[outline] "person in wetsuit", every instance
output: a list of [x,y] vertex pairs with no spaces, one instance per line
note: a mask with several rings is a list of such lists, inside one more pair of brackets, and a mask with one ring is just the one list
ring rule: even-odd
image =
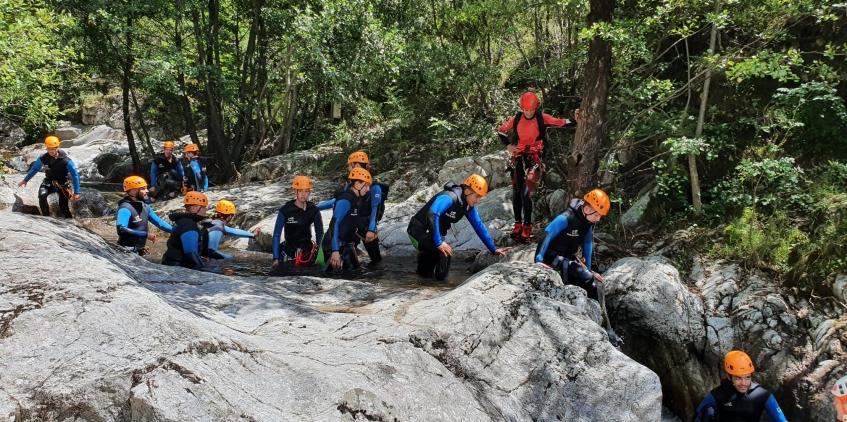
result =
[[200,270],[206,266],[200,254],[203,243],[199,223],[206,218],[209,202],[207,196],[200,192],[192,191],[185,194],[183,201],[185,209],[168,214],[173,224],[173,230],[167,242],[167,249],[162,260],[162,265],[181,266]]
[[233,218],[237,212],[235,204],[231,201],[222,198],[215,206],[215,217],[200,221],[201,235],[203,242],[201,249],[201,256],[213,259],[231,259],[232,256],[220,250],[220,243],[225,235],[242,238],[253,238],[256,236],[251,232],[231,227],[227,225]]
[[158,216],[151,206],[146,203],[148,192],[148,184],[141,176],[129,176],[123,180],[123,189],[126,195],[118,203],[118,208],[116,216],[116,226],[118,237],[118,244],[133,252],[143,256],[146,252],[146,244],[148,240],[155,242],[157,238],[155,232],[149,230],[149,222],[153,223],[158,228],[168,233],[173,232],[173,227]]
[[[25,187],[30,179],[43,168],[45,169],[45,177],[38,189],[39,208],[43,216],[50,216],[48,196],[57,193],[61,215],[65,218],[73,218],[69,205],[69,200],[77,202],[80,198],[80,177],[76,165],[64,150],[60,149],[61,141],[58,137],[52,135],[46,137],[44,143],[46,152],[35,161],[23,180],[19,183],[19,187]],[[68,175],[71,179],[69,185]]]
[[[294,178],[292,182],[295,198],[287,202],[279,209],[273,233],[273,259],[272,268],[277,269],[284,263],[293,263],[297,267],[306,267],[314,264],[318,253],[318,247],[323,238],[323,223],[320,211],[316,205],[309,200],[313,185],[311,180],[306,176],[301,175]],[[312,227],[314,227],[315,239],[312,239]],[[285,240],[281,241],[283,233]]]
[[441,282],[448,277],[453,249],[444,239],[451,225],[466,217],[483,243],[492,254],[503,255],[507,249],[496,247],[475,206],[488,193],[488,182],[479,174],[472,174],[460,185],[451,182],[445,185],[443,190],[430,199],[411,219],[407,228],[407,232],[413,245],[417,250],[417,274],[426,277],[434,277]]
[[199,146],[196,144],[187,144],[184,149],[184,157],[187,162],[186,168],[184,172],[187,190],[193,191],[206,192],[208,189],[208,176],[206,172],[206,167],[200,156]]
[[338,195],[334,203],[333,214],[329,225],[330,229],[328,238],[323,243],[324,249],[328,249],[330,257],[327,264],[326,271],[332,273],[340,270],[344,271],[359,270],[361,266],[356,253],[356,246],[360,240],[364,239],[365,233],[361,231],[360,221],[359,217],[365,207],[361,199],[367,195],[372,182],[372,178],[369,172],[362,168],[353,168],[348,174],[348,187]]
[[150,183],[149,194],[155,199],[170,199],[174,198],[180,194],[182,189],[182,185],[185,178],[183,167],[178,158],[173,153],[174,145],[173,141],[168,140],[164,142],[163,152],[155,157],[150,168]]

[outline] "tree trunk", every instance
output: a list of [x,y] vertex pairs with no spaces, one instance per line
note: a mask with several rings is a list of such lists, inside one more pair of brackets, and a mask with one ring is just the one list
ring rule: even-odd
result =
[[261,11],[263,0],[254,0],[253,4],[251,24],[246,50],[244,54],[243,59],[239,89],[239,117],[236,132],[236,141],[232,148],[230,158],[230,167],[240,165],[244,146],[250,137],[255,134],[254,125],[254,111],[256,107],[256,87],[258,66],[256,57],[257,45],[262,43],[263,26]]
[[[216,41],[212,38],[216,31],[207,31],[208,39],[203,36],[204,29],[200,20],[199,12],[195,8],[192,12],[192,17],[197,47],[199,65],[204,69],[201,73],[204,83],[208,125],[207,131],[208,147],[214,154],[217,161],[226,172],[228,164],[222,118],[220,111],[217,84],[217,78],[210,70],[214,57],[211,51]],[[217,3],[213,0],[209,2],[210,8]],[[211,10],[210,16],[214,14]]]
[[[571,195],[580,195],[597,185],[597,171],[600,146],[604,138],[608,96],[611,82],[612,48],[611,42],[596,35],[590,42],[588,50],[588,57],[584,73],[585,77],[581,104],[582,120],[577,127],[575,137],[568,160],[568,187]],[[614,0],[589,0],[590,10],[588,17],[588,27],[600,23],[612,23]]]
[[[177,75],[177,80],[180,91],[180,101],[185,127],[193,143],[199,145],[199,140],[191,106],[187,93],[185,75],[181,67]],[[182,56],[183,39],[180,26],[181,17],[175,18],[175,30],[174,43],[178,53]]]
[[[702,210],[701,194],[699,176],[697,165],[697,155],[692,153],[688,155],[688,161],[692,194],[692,204],[697,211]],[[695,134],[695,138],[700,138],[702,134],[709,93],[711,77],[711,67],[708,67],[706,70],[697,123]],[[713,22],[710,35],[709,54],[714,54],[717,35],[717,27]],[[719,15],[720,9],[720,2],[717,2],[716,11]]]
[[132,35],[130,30],[133,24],[133,19],[127,16],[126,45],[126,54],[123,61],[122,94],[122,107],[124,127],[130,152],[130,154],[133,164],[133,170],[136,174],[141,172],[141,164],[140,159],[132,131],[129,100],[130,102],[131,74],[134,59],[132,51]]
[[136,112],[136,117],[138,120],[142,129],[143,137],[143,145],[148,156],[152,159],[154,156],[154,150],[151,144],[149,132],[147,128],[146,122],[144,120],[142,111],[135,94],[134,89],[130,88],[130,92],[133,104],[135,108]]

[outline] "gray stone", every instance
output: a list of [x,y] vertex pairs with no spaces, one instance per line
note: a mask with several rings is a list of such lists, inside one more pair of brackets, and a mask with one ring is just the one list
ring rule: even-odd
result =
[[323,165],[334,156],[339,160],[343,152],[339,147],[319,147],[311,150],[297,151],[264,159],[247,165],[241,169],[241,177],[243,182],[260,181],[283,179],[288,182],[296,175],[318,175],[323,169]]
[[847,303],[847,274],[838,274],[835,278],[833,286],[833,291],[836,297],[841,301]]
[[657,188],[654,188],[639,197],[632,205],[621,217],[621,224],[629,228],[633,228],[644,223],[646,218],[649,213],[649,208],[652,200],[656,194]]
[[16,124],[8,120],[0,118],[0,147],[8,148],[12,148],[21,143],[26,139],[26,132]]
[[53,132],[54,135],[58,137],[63,141],[73,140],[82,134],[84,127],[82,126],[71,126],[69,123],[65,126],[61,126],[56,128]]
[[489,189],[491,190],[510,185],[511,181],[509,174],[505,172],[505,168],[508,157],[508,153],[504,151],[482,156],[472,156],[453,159],[446,162],[438,174],[437,182],[440,186],[451,181],[457,183],[462,183],[469,174],[477,173],[486,178],[489,182]]

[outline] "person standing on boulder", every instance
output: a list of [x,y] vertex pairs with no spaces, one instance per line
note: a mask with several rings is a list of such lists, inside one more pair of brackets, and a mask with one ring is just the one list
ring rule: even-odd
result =
[[184,157],[188,162],[186,171],[184,172],[186,181],[187,189],[191,191],[206,192],[208,189],[208,177],[206,171],[206,167],[203,163],[199,155],[199,146],[196,144],[190,144],[185,146],[184,151]]
[[483,243],[492,254],[501,255],[505,254],[506,248],[497,248],[475,207],[488,192],[488,182],[479,174],[471,174],[461,185],[451,182],[447,183],[442,191],[429,200],[410,220],[407,231],[413,245],[417,251],[417,274],[426,277],[434,276],[437,281],[445,281],[449,272],[453,249],[444,239],[451,225],[466,217]]
[[[62,216],[66,218],[73,218],[68,201],[78,201],[80,197],[80,177],[74,161],[69,157],[65,151],[60,149],[61,141],[57,136],[46,136],[44,143],[46,152],[36,160],[24,178],[19,184],[19,187],[25,187],[31,178],[44,167],[45,171],[45,177],[38,191],[39,205],[42,216],[50,216],[48,196],[54,193],[58,194],[58,200]],[[71,178],[71,186],[68,185],[68,174]]]
[[173,232],[173,227],[158,216],[152,208],[146,202],[148,194],[148,184],[141,176],[129,176],[123,180],[123,189],[126,196],[118,202],[118,209],[116,217],[116,227],[118,235],[118,244],[142,256],[146,254],[146,241],[155,242],[157,238],[156,234],[148,229],[148,222],[152,222],[158,228],[168,233]]
[[234,203],[226,199],[222,199],[215,205],[215,214],[214,218],[206,219],[200,222],[202,244],[201,247],[201,256],[213,259],[231,259],[233,256],[220,251],[220,243],[225,235],[243,238],[255,238],[254,234],[250,232],[231,227],[227,225],[233,218],[237,211]]
[[340,193],[334,204],[332,218],[330,222],[329,236],[323,243],[324,248],[328,247],[330,254],[326,271],[331,272],[339,270],[359,270],[361,266],[357,257],[356,248],[357,243],[364,238],[365,234],[360,231],[359,218],[364,209],[362,198],[367,195],[372,182],[372,178],[369,172],[362,168],[353,168],[348,175],[348,188]]
[[167,139],[164,143],[163,152],[155,157],[150,169],[150,195],[155,199],[171,199],[180,194],[183,181],[185,178],[183,167],[179,161],[173,153],[174,146],[174,142]]
[[744,351],[734,350],[726,354],[724,360],[724,367],[727,377],[721,381],[720,385],[707,394],[696,410],[695,417],[695,422],[759,422],[762,413],[767,413],[771,422],[788,422],[774,396],[769,391],[752,381],[754,367],[751,359]]
[[[602,275],[591,271],[593,244],[593,227],[602,217],[607,215],[610,209],[610,201],[608,196],[602,189],[594,189],[586,194],[581,200],[574,198],[570,203],[568,209],[551,221],[545,229],[546,237],[538,245],[536,251],[535,262],[544,264],[559,272],[564,283],[579,286],[586,290],[590,298],[598,300],[598,287],[595,282],[603,283],[604,279]],[[584,260],[578,259],[577,254],[581,246]]]
[[209,202],[207,196],[201,192],[191,191],[184,196],[184,210],[173,212],[168,216],[173,223],[174,229],[167,242],[167,249],[162,260],[162,265],[181,266],[196,269],[202,269],[205,265],[200,253],[203,242],[199,226],[199,222],[205,219]]
[[[498,136],[511,155],[507,170],[511,173],[513,194],[512,200],[515,223],[511,237],[522,242],[530,242],[532,235],[532,194],[540,182],[544,168],[542,156],[547,139],[546,128],[551,126],[558,127],[576,127],[576,122],[563,118],[556,118],[540,110],[540,101],[534,92],[528,91],[521,96],[519,101],[520,111],[500,125],[498,129]],[[575,114],[576,121],[580,120],[580,112],[576,109]]]
[[[317,206],[309,200],[313,183],[307,176],[295,176],[292,182],[295,198],[287,202],[279,209],[275,224],[272,243],[273,253],[273,261],[272,266],[275,270],[283,263],[293,261],[296,267],[302,267],[314,265],[318,252],[318,246],[322,241],[324,232],[322,216]],[[312,240],[311,230],[314,225],[315,240]],[[280,242],[284,230],[285,242]]]

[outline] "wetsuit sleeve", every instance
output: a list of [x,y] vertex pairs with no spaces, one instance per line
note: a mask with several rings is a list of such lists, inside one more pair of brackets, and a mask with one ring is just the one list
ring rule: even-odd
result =
[[320,245],[324,235],[324,230],[321,212],[317,212],[313,221],[315,234],[315,242]]
[[371,210],[370,219],[368,227],[368,231],[375,232],[377,231],[377,216],[378,210],[383,198],[381,188],[378,184],[374,184],[371,188]]
[[772,393],[768,399],[765,405],[765,409],[767,413],[770,418],[771,422],[788,422]]
[[448,195],[440,195],[432,204],[428,213],[428,219],[430,223],[430,228],[432,233],[434,244],[437,247],[443,243],[440,230],[440,224],[439,220],[441,215],[449,209],[453,204],[453,199]]
[[327,200],[317,204],[318,211],[319,210],[325,210],[333,208],[336,202],[336,201],[335,197],[331,199]]
[[708,420],[704,418],[708,409],[715,409],[717,405],[716,401],[710,392],[708,393],[703,400],[698,406],[695,412],[695,422],[703,422]]
[[546,113],[542,114],[545,125],[550,126],[567,127],[565,128],[572,127],[576,127],[576,122],[565,118],[556,118]]
[[176,168],[180,178],[184,180],[185,178],[184,166],[177,159],[177,164]]
[[217,230],[208,232],[208,257],[215,259],[230,259],[233,257],[230,255],[219,251],[220,242],[223,239],[224,233]]
[[136,230],[129,228],[129,222],[132,214],[131,211],[125,208],[120,208],[117,213],[116,220],[116,227],[119,234],[124,233],[129,234],[136,237],[143,238],[147,237],[147,231]]
[[591,271],[592,258],[593,254],[593,227],[589,227],[584,239],[582,247],[583,255],[585,260],[586,268]]
[[155,160],[151,163],[150,172],[150,184],[156,187],[158,175],[158,166]]
[[224,226],[224,233],[227,235],[242,238],[255,238],[254,234],[248,231],[227,226]]
[[509,140],[508,133],[513,129],[514,125],[514,117],[509,117],[504,123],[499,126],[498,131],[498,136],[501,141],[504,145],[509,145]]
[[549,223],[545,229],[546,235],[544,240],[535,258],[535,262],[544,262],[544,256],[549,248],[551,241],[559,234],[567,228],[567,218],[563,215],[558,215],[553,221]]
[[35,176],[36,173],[42,169],[42,162],[40,158],[35,161],[30,169],[26,175],[24,179],[24,182],[28,182],[31,178]]
[[198,246],[199,242],[199,232],[195,230],[184,232],[180,237],[182,245],[184,257],[188,268],[202,268],[204,265],[199,254]]
[[202,171],[199,164],[197,160],[191,160],[189,164],[191,170],[198,185],[197,188],[201,190],[201,192],[205,192],[208,187],[208,182],[207,178],[202,178]]
[[335,224],[333,228],[331,247],[332,252],[340,251],[341,243],[339,235],[340,235],[340,228],[344,219],[348,214],[350,210],[350,202],[344,198],[340,200],[336,201],[333,213],[335,220]]
[[278,213],[274,227],[272,244],[273,258],[275,260],[281,259],[280,250],[281,235],[285,223],[286,217],[281,209]]
[[165,221],[159,216],[155,212],[152,208],[148,207],[148,218],[155,226],[164,231],[168,233],[172,233],[173,229],[172,225]]
[[476,233],[491,253],[495,253],[496,247],[492,238],[476,209],[472,207],[467,213],[466,216]]
[[76,166],[73,160],[69,159],[67,167],[69,172],[71,176],[73,189],[75,194],[80,194],[80,177]]

